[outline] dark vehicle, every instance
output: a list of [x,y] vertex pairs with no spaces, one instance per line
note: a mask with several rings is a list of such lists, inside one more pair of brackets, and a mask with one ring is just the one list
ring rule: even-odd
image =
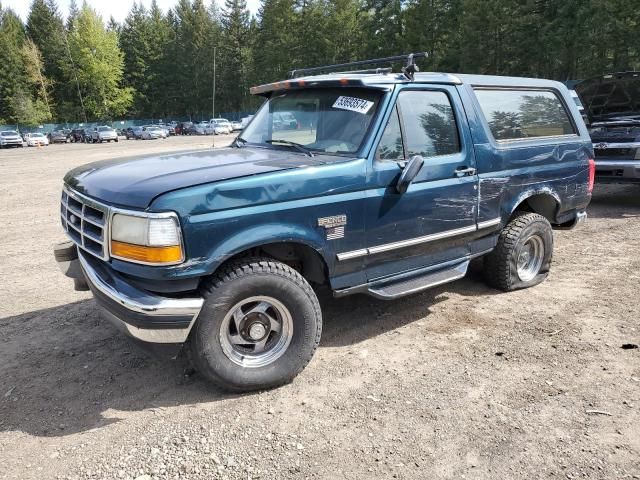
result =
[[621,182],[640,183],[640,72],[626,72],[611,74],[583,81],[575,87],[584,105],[589,122],[589,129],[595,151],[596,171],[596,181],[601,182]]
[[[62,268],[81,288],[90,288],[108,318],[130,336],[176,354],[184,344],[197,371],[226,390],[243,391],[273,387],[291,381],[310,360],[321,339],[322,315],[315,288],[329,288],[337,298],[361,292],[379,299],[395,299],[464,277],[472,259],[484,257],[484,274],[488,284],[505,292],[537,285],[547,277],[551,265],[554,228],[572,228],[584,222],[593,184],[593,151],[587,129],[564,84],[540,79],[415,72],[414,55],[392,58],[408,61],[400,74],[389,70],[309,76],[252,88],[251,92],[267,99],[232,147],[81,165],[65,175],[61,206],[62,224],[71,241],[57,247],[55,254]],[[291,111],[306,128],[275,131],[274,114]]]
[[70,135],[61,130],[57,131],[54,131],[49,133],[48,135],[50,143],[68,143],[70,140]]
[[84,140],[84,130],[82,129],[72,129],[69,135],[70,141],[74,143],[79,142],[83,142]]
[[11,130],[7,130],[3,131],[0,131],[0,148],[8,148],[12,147],[21,148],[23,147],[23,139],[18,132]]
[[197,135],[199,134],[195,124],[192,122],[182,122],[184,123],[180,124],[180,129],[181,135]]
[[129,127],[124,130],[124,136],[125,136],[127,140],[132,139],[141,139],[142,137],[142,131],[143,131],[142,127],[138,126],[133,126],[135,127]]

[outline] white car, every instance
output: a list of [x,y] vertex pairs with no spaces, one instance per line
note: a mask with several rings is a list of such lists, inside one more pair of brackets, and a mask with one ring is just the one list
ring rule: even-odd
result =
[[242,126],[243,129],[248,125],[250,121],[253,117],[253,115],[248,115],[250,116],[243,117],[240,122]]
[[211,119],[209,123],[214,127],[215,134],[230,134],[233,129],[230,122],[226,119],[222,118],[215,119]]
[[28,148],[29,147],[44,146],[49,146],[49,140],[44,134],[40,133],[29,133],[26,140]]
[[231,123],[232,131],[241,131],[243,128],[243,126],[241,122],[237,121],[232,121]]
[[158,139],[162,138],[166,138],[163,131],[160,127],[152,126],[143,127],[142,132],[141,138],[144,140]]
[[214,128],[209,122],[203,121],[194,125],[197,134],[202,135],[210,135],[214,133]]

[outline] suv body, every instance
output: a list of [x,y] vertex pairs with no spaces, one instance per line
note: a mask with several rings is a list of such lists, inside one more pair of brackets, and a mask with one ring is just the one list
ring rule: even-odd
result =
[[576,86],[576,90],[584,103],[589,124],[589,129],[595,151],[596,179],[599,183],[640,183],[640,72],[624,72],[605,75],[583,81]]
[[[230,390],[248,390],[276,386],[291,380],[307,364],[320,339],[321,312],[312,285],[326,285],[338,297],[360,292],[384,299],[393,299],[463,277],[471,260],[484,255],[488,283],[506,291],[531,286],[545,280],[551,260],[552,227],[571,228],[585,220],[593,182],[593,152],[587,129],[566,87],[558,82],[536,79],[428,73],[415,75],[346,73],[302,78],[253,88],[251,92],[269,98],[230,148],[124,160],[79,167],[66,174],[62,199],[62,224],[74,243],[58,246],[55,256],[80,289],[87,283],[106,315],[125,332],[143,342],[170,347],[174,355],[187,339],[195,367],[209,379]],[[297,130],[276,130],[274,112],[296,110]],[[81,212],[91,220],[81,222]]]
[[19,147],[23,147],[23,139],[18,132],[11,130],[7,130],[3,131],[0,131],[0,148]]

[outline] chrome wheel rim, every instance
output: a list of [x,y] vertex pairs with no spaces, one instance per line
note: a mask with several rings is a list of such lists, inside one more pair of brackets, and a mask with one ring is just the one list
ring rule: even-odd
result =
[[518,252],[517,263],[517,274],[521,281],[526,282],[532,280],[539,272],[543,262],[544,254],[544,243],[541,237],[537,235],[534,235],[527,239]]
[[265,366],[274,362],[285,353],[291,341],[293,334],[293,324],[292,317],[289,311],[281,302],[274,298],[265,296],[255,296],[242,300],[232,307],[223,319],[220,330],[220,343],[227,358],[237,365],[248,368],[256,368]]

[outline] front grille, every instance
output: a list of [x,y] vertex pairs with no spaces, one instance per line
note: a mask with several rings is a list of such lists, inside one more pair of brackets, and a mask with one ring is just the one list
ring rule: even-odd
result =
[[104,260],[108,260],[108,254],[106,246],[106,228],[108,216],[108,207],[86,199],[79,195],[63,190],[62,194],[60,215],[63,227],[73,242],[77,244],[80,248],[93,255]]
[[636,148],[609,148],[607,149],[595,149],[596,158],[615,158],[630,159],[634,159],[636,155]]

